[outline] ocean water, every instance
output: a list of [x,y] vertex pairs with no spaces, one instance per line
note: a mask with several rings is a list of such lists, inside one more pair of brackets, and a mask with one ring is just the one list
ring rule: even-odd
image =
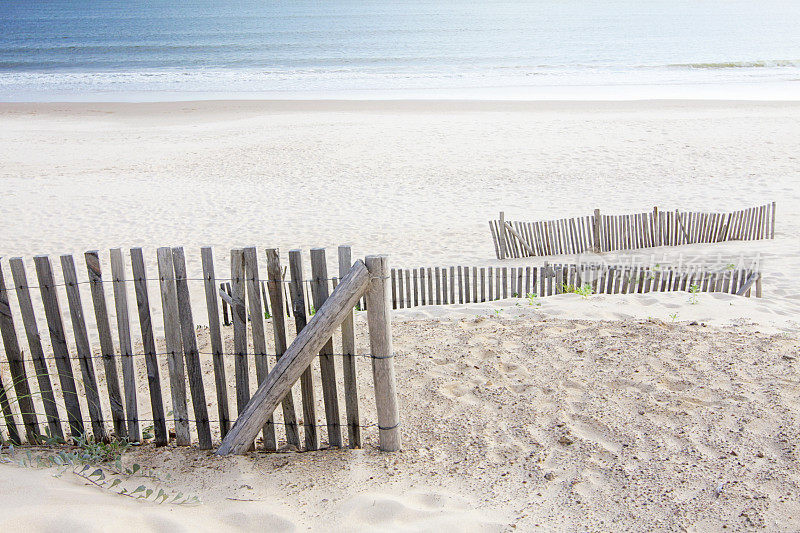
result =
[[245,0],[199,1],[0,0],[0,101],[73,100],[163,100],[213,98],[611,98],[707,97],[714,98],[797,99],[800,94],[800,2],[793,0],[607,0],[490,1],[440,0],[371,1],[361,0],[295,1]]

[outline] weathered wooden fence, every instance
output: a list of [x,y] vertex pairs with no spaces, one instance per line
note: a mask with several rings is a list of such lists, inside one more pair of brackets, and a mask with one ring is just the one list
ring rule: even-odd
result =
[[429,305],[443,305],[482,302],[533,295],[540,297],[555,295],[578,290],[588,284],[594,293],[631,293],[685,291],[708,292],[725,292],[749,297],[754,288],[757,297],[761,297],[761,273],[750,268],[727,267],[723,269],[713,269],[701,266],[633,266],[594,264],[546,264],[542,266],[498,267],[457,266],[402,269],[391,269],[392,308],[398,309]]
[[505,220],[504,212],[500,212],[500,219],[490,221],[489,225],[498,259],[593,252],[598,253],[618,250],[700,243],[711,243],[736,240],[753,240],[774,238],[775,226],[775,202],[768,204],[727,213],[715,213],[666,211],[655,208],[650,212],[622,215],[602,215],[598,209],[590,216],[535,222],[513,222]]
[[[229,326],[232,324],[229,303],[232,297],[232,291],[230,282],[224,282],[219,284],[222,308],[222,321],[224,326]],[[313,315],[315,311],[314,301],[312,296],[313,289],[311,280],[303,280],[301,284],[305,306],[304,312],[308,315]],[[284,293],[285,309],[286,316],[290,318],[294,317],[289,290],[289,285],[285,283],[281,289]],[[357,311],[362,311],[366,310],[366,297],[363,297],[358,300],[355,307]],[[261,289],[264,301],[266,301],[267,285],[267,281],[261,281]],[[333,276],[330,280],[333,289],[337,286],[340,278],[339,276]],[[284,279],[288,279],[288,269],[284,267],[281,274]]]
[[[352,264],[350,247],[339,247],[339,288],[328,275],[325,249],[311,250],[311,276],[305,274],[299,249],[289,252],[289,278],[284,274],[277,249],[266,249],[266,278],[263,286],[256,247],[230,250],[230,291],[219,291],[211,247],[201,249],[202,277],[188,278],[183,247],[157,249],[157,276],[148,271],[141,247],[130,249],[130,279],[127,275],[122,250],[110,250],[110,276],[104,276],[98,251],[85,252],[86,277],[79,276],[72,255],[60,256],[63,283],[57,281],[49,256],[34,257],[37,284],[29,284],[26,265],[20,257],[9,260],[13,283],[8,286],[0,263],[0,325],[6,357],[0,366],[0,406],[8,434],[0,439],[35,444],[47,440],[91,435],[95,440],[122,439],[135,442],[152,439],[156,445],[190,445],[193,439],[205,450],[241,425],[237,417],[250,405],[266,413],[259,426],[265,450],[276,450],[284,444],[297,449],[318,450],[323,427],[330,447],[344,447],[338,389],[344,391],[347,446],[361,447],[361,428],[378,426],[381,449],[398,450],[400,443],[388,312],[379,313],[381,305],[389,306],[385,256],[368,256],[368,269],[360,259]],[[358,402],[356,358],[371,359],[376,391],[377,423],[363,425]],[[291,359],[299,372],[287,383],[270,410],[250,398],[251,383],[260,389]],[[365,290],[375,310],[368,314],[370,353],[356,353],[353,308]],[[196,282],[203,285],[208,323],[207,332],[195,323],[189,285]],[[326,423],[318,424],[312,360],[319,360]],[[232,324],[232,350],[226,350],[219,314],[219,297],[226,299]],[[163,342],[154,335],[152,308],[158,306],[158,298],[151,298],[152,286],[157,284],[164,329]],[[84,313],[81,288],[89,284],[96,329],[91,332]],[[297,344],[310,334],[318,341],[297,367]],[[129,296],[134,300],[140,335],[135,343],[129,317]],[[274,353],[268,353],[264,315],[271,314]],[[285,318],[288,305],[298,336],[289,345]],[[355,274],[363,283],[356,298],[341,298],[351,287]],[[61,309],[65,294],[73,333],[68,337]],[[291,386],[299,380],[302,410],[298,418]],[[49,339],[42,338],[35,309],[43,309]],[[229,374],[232,366],[235,414],[229,406]],[[306,286],[310,288],[316,313],[308,314]],[[334,331],[340,331],[341,353],[333,350]],[[113,290],[113,314],[106,299],[108,283]],[[216,404],[217,420],[210,419],[208,406]],[[337,381],[336,359],[341,359],[342,379]],[[20,346],[21,331],[27,340],[27,355]],[[102,362],[102,375],[96,373],[95,361]],[[149,393],[149,403],[140,397],[143,389]],[[325,320],[332,312],[337,316],[335,323]],[[251,449],[255,434],[244,449]],[[89,337],[98,339],[94,349]],[[198,349],[200,339],[208,348]],[[205,386],[213,378],[214,388]]]

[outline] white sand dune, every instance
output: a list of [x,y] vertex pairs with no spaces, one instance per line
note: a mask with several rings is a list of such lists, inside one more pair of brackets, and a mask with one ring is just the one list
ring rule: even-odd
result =
[[[195,449],[139,447],[125,457],[166,477],[171,488],[201,497],[203,504],[192,508],[138,502],[89,486],[71,474],[0,464],[0,529],[33,531],[330,530],[341,531],[644,530],[722,531],[761,528],[773,531],[800,530],[798,433],[800,291],[794,276],[800,271],[800,103],[690,102],[452,102],[203,102],[160,104],[0,104],[0,177],[5,195],[0,254],[28,256],[141,245],[152,259],[158,245],[186,245],[190,276],[199,272],[198,245],[216,245],[218,274],[228,272],[226,249],[240,244],[288,248],[353,244],[355,254],[388,253],[395,267],[496,264],[486,221],[503,208],[512,220],[582,215],[597,207],[607,212],[632,212],[656,206],[696,210],[728,210],[778,200],[776,240],[651,250],[659,257],[763,255],[764,299],[702,293],[693,304],[687,294],[556,296],[533,303],[514,299],[485,304],[423,307],[395,313],[395,347],[405,451],[398,454],[379,454],[374,428],[365,429],[365,449],[218,458]],[[364,422],[375,420],[368,359],[358,362]],[[357,321],[359,347],[367,346],[362,317]],[[530,259],[505,262],[509,265],[540,263]],[[199,284],[191,296],[203,302]],[[632,254],[609,255],[612,262]]]

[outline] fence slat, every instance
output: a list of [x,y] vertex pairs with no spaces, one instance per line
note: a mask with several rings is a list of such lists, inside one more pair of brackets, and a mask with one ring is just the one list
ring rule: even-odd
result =
[[14,257],[9,261],[23,323],[34,368],[51,437],[63,439],[64,435],[50,377],[50,371],[44,355],[40,336],[28,285],[26,271],[22,259],[18,257]]
[[442,267],[441,271],[442,279],[442,304],[446,305],[449,303],[451,303],[448,297],[448,276],[447,267]]
[[167,247],[157,248],[157,258],[165,338],[165,347],[170,383],[170,388],[177,446],[187,446],[191,444],[186,393],[186,377],[182,352],[182,341],[177,299],[174,268],[171,249]]
[[413,269],[411,272],[413,279],[413,302],[414,307],[419,306],[419,290],[418,273],[417,269]]
[[435,297],[433,292],[434,288],[434,282],[432,274],[432,268],[428,267],[426,272],[427,284],[427,305],[434,305],[435,301]]
[[115,353],[108,314],[99,256],[98,251],[86,251],[85,258],[99,339],[109,401],[115,434],[118,439],[127,439],[128,435],[116,362]]
[[[257,252],[255,247],[248,247],[243,249],[245,268],[245,286],[250,318],[250,324],[257,383],[262,384],[269,372],[264,325],[264,314],[261,299],[261,285],[258,271]],[[270,414],[263,429],[263,438],[264,448],[268,451],[277,451],[277,442],[274,421],[274,415]]]
[[442,288],[441,277],[441,272],[440,267],[434,267],[435,277],[435,305],[441,305],[442,301],[441,286]]
[[775,238],[775,232],[776,210],[776,202],[773,201],[771,204],[771,217],[770,238],[773,239]]
[[195,424],[198,436],[199,449],[211,449],[212,441],[204,386],[202,378],[202,369],[198,350],[188,285],[184,251],[182,247],[173,247],[172,252],[172,259],[174,271],[178,313],[181,337],[193,408]]
[[[223,323],[224,326],[230,326],[231,324],[228,314],[228,306],[226,300],[222,298],[222,301]],[[222,292],[226,292],[226,283],[220,283],[219,285],[220,295]],[[227,293],[229,297],[230,297],[230,293]]]
[[[269,292],[269,304],[272,310],[273,333],[277,360],[279,360],[286,351],[287,343],[285,318],[281,310],[285,307],[282,288],[283,282],[279,253],[278,249],[266,249],[267,263],[267,284]],[[287,442],[290,445],[300,448],[300,440],[293,395],[291,389],[281,403]],[[268,304],[265,296],[264,302],[265,308]]]
[[412,307],[412,287],[411,274],[409,269],[404,269],[405,279],[405,304],[408,308]]
[[[347,426],[348,430],[348,442],[351,448],[360,448],[362,444],[358,398],[355,352],[354,318],[352,310],[345,317],[341,327],[343,366],[343,375]],[[352,261],[352,252],[350,246],[338,246],[338,266],[340,278],[344,278],[350,270]],[[429,288],[428,303],[432,303]],[[430,288],[430,269],[428,269],[429,274],[428,279]]]
[[9,436],[8,439],[12,444],[18,445],[22,443],[17,427],[15,418],[8,399],[6,389],[0,376],[0,409],[2,409],[3,414]]
[[397,290],[397,286],[396,273],[395,269],[391,269],[391,285],[392,303],[393,309],[397,309],[398,307]]
[[[223,347],[219,319],[218,296],[216,290],[216,280],[213,259],[213,251],[211,247],[201,247],[201,255],[206,303],[209,327],[216,397],[221,436],[224,438],[230,428],[230,419],[226,376],[223,352]],[[223,301],[223,308],[227,305]]]
[[237,404],[237,412],[240,416],[250,399],[249,384],[249,367],[247,355],[247,314],[245,306],[245,273],[244,254],[241,248],[231,249],[231,311],[234,334],[234,351],[235,385]]
[[84,426],[69,354],[51,265],[49,257],[41,255],[34,258],[39,287],[50,334],[51,344],[59,377],[64,402],[67,413],[71,436],[75,438],[84,435]]
[[[342,442],[340,424],[340,419],[333,353],[333,345],[331,337],[324,344],[319,352],[319,356],[322,379],[323,401],[325,409],[329,443],[333,447],[342,447]],[[327,266],[324,248],[312,248],[311,253],[312,279],[312,293],[315,309],[320,309],[328,298]],[[416,300],[416,276],[415,278],[415,304]]]
[[94,437],[97,441],[107,441],[108,437],[105,428],[97,383],[85,321],[74,262],[72,255],[61,255],[60,260],[65,284],[69,310],[73,331],[86,400]]
[[169,437],[167,431],[156,350],[151,318],[146,271],[144,263],[142,249],[137,247],[130,250],[132,269],[142,341],[143,345],[151,404],[154,422],[153,426],[156,446],[167,445]]
[[455,267],[451,266],[449,269],[450,284],[449,293],[450,294],[449,299],[449,303],[453,305],[456,301],[455,296],[455,286],[456,282],[455,271]]
[[25,429],[28,443],[36,443],[39,439],[39,426],[22,355],[19,345],[9,301],[7,289],[5,283],[1,264],[0,266],[0,329],[14,389]]
[[464,303],[471,303],[470,273],[470,268],[465,266],[462,270],[463,274],[462,282],[464,291]]
[[489,221],[489,226],[492,237],[492,239],[494,246],[497,259],[501,259],[500,251],[499,247],[498,236],[495,229],[494,221]]
[[136,383],[136,379],[131,339],[126,280],[123,257],[121,249],[117,248],[110,250],[110,259],[116,318],[118,334],[125,401],[125,409],[127,425],[127,438],[132,442],[141,442],[141,435],[139,422]]
[[[305,368],[300,377],[303,416],[305,449],[310,450],[317,450],[319,446],[317,427],[316,407],[311,363]],[[306,307],[303,289],[303,280],[302,255],[299,249],[289,251],[290,273],[291,278],[290,291],[295,320],[296,332],[298,337],[307,324]]]

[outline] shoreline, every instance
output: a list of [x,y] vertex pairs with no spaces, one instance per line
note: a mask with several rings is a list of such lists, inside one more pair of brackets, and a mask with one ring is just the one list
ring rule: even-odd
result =
[[216,98],[212,99],[192,99],[140,101],[94,100],[0,101],[0,111],[17,108],[41,107],[46,108],[67,106],[77,108],[92,106],[111,106],[142,109],[173,105],[204,107],[223,105],[233,107],[262,107],[293,108],[303,111],[313,110],[320,106],[338,109],[359,111],[383,107],[402,110],[416,106],[433,105],[458,106],[460,110],[480,110],[490,107],[496,107],[512,110],[521,110],[546,107],[627,106],[645,107],[654,105],[693,106],[707,105],[713,106],[752,105],[769,107],[786,106],[800,106],[800,99],[697,98],[628,98],[614,99],[608,98],[562,99],[513,99],[491,98],[484,99],[462,98],[399,98],[395,99],[365,98]]
[[783,117],[786,110],[793,114],[800,109],[800,100],[649,99],[617,100],[482,100],[460,99],[412,99],[394,100],[304,99],[246,100],[228,99],[143,102],[120,102],[108,101],[86,102],[0,102],[0,119],[28,118],[88,118],[157,119],[158,123],[185,123],[184,119],[200,119],[235,120],[272,115],[350,114],[357,116],[396,114],[404,116],[415,115],[440,115],[444,117],[460,114],[483,113],[530,113],[545,116],[573,116],[582,114],[597,116],[612,113],[627,115],[656,113],[677,116],[703,116],[720,112],[730,116],[740,116],[752,113]]

